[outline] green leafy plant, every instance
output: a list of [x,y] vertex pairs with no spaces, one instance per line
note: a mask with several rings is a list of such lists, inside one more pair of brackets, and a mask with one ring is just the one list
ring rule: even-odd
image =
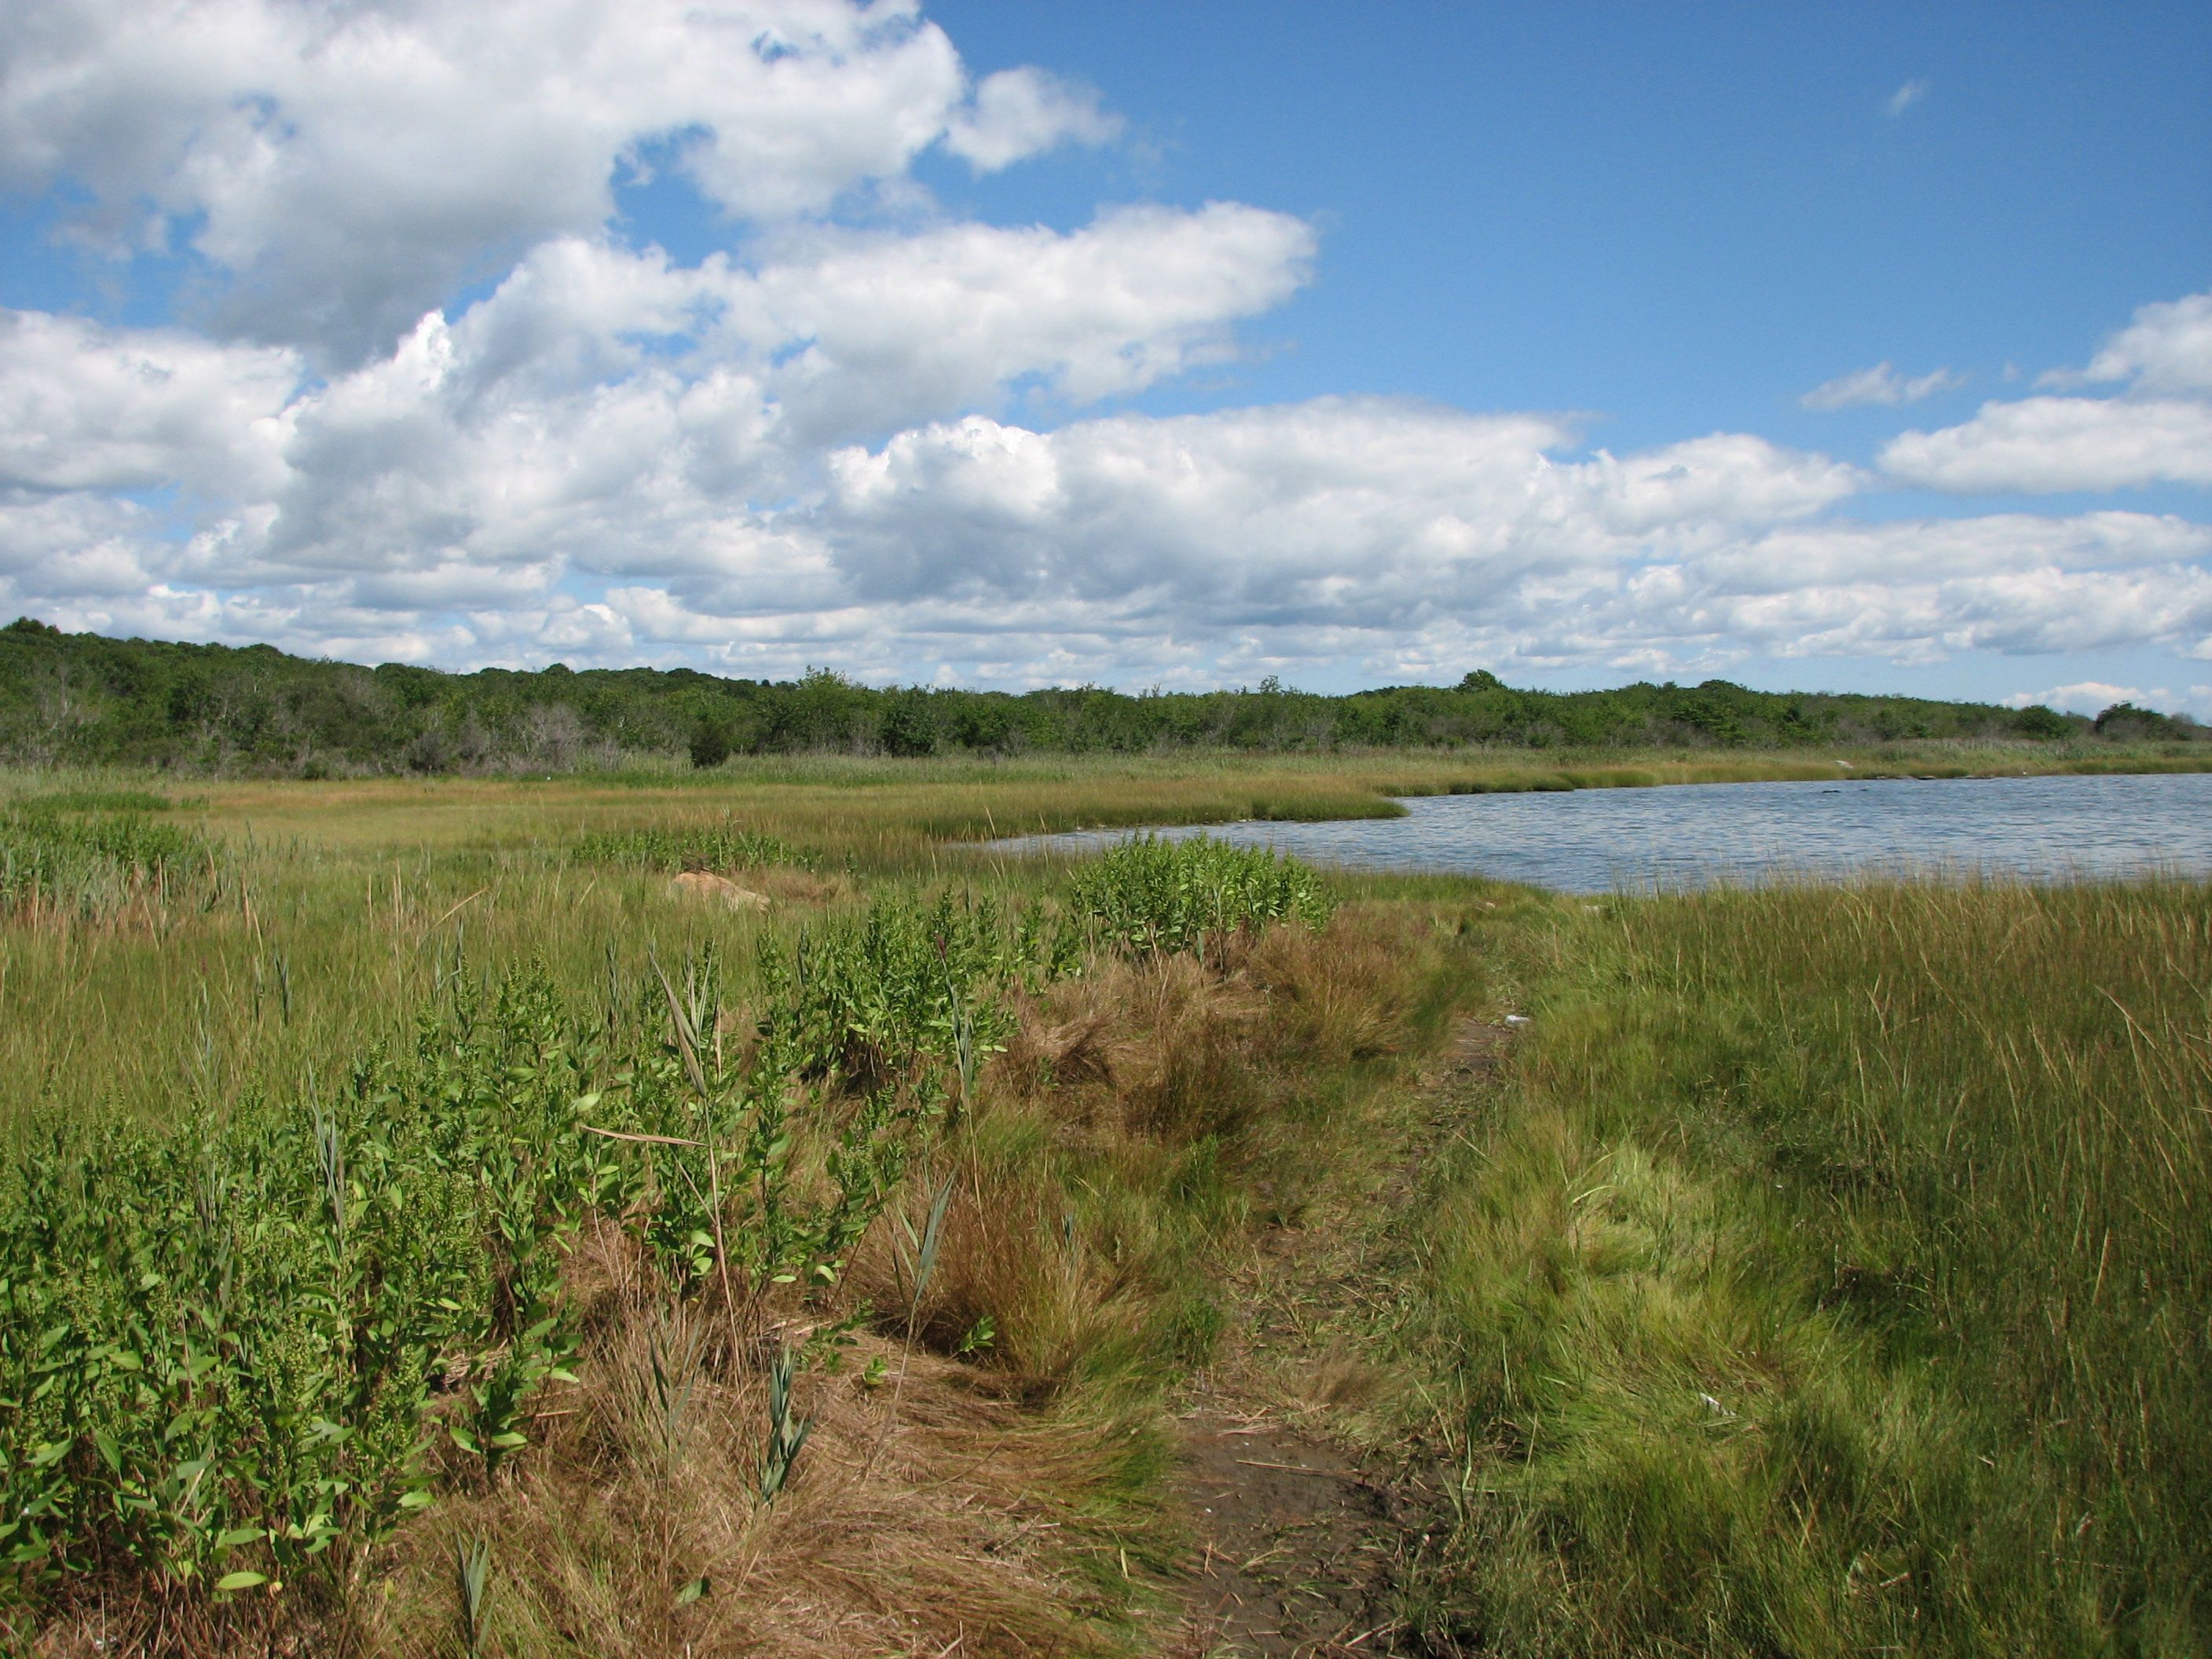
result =
[[1071,884],[1071,907],[1103,942],[1146,956],[1221,950],[1231,936],[1286,921],[1316,927],[1326,923],[1331,909],[1313,869],[1265,848],[1242,848],[1202,836],[1174,841],[1146,834],[1109,848],[1077,874]]
[[467,1659],[479,1659],[483,1651],[490,1565],[489,1541],[480,1538],[465,1546],[458,1538],[453,1543],[453,1577],[455,1629],[458,1644]]
[[759,1467],[757,1491],[762,1503],[772,1504],[785,1487],[812,1427],[812,1419],[796,1417],[791,1392],[797,1370],[797,1354],[781,1346],[769,1364],[769,1434]]

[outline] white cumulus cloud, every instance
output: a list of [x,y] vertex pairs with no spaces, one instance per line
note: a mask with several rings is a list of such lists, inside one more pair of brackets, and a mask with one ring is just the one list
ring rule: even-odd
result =
[[207,495],[227,497],[265,489],[274,483],[285,430],[283,414],[301,378],[301,366],[292,354],[277,349],[229,349],[182,331],[104,329],[78,319],[0,309],[0,483],[48,489],[144,489],[179,484]]
[[2058,649],[2148,635],[2185,647],[2212,634],[2212,578],[2191,567],[2212,550],[2212,532],[2179,520],[2123,513],[2056,520],[2027,515],[1870,526],[1820,522],[1819,511],[1856,487],[1849,468],[1741,436],[1703,440],[1620,459],[1559,459],[1573,434],[1558,423],[1363,399],[1158,421],[1125,416],[1039,434],[978,418],[903,434],[879,450],[845,452],[814,527],[856,592],[938,605],[1088,599],[1120,633],[1267,628],[1315,653],[1477,633],[1501,661],[1620,665],[1708,661],[1732,651],[1876,655],[1920,661],[1967,649]]
[[2123,702],[2162,712],[2190,714],[2212,708],[2212,686],[2195,684],[2179,691],[2163,687],[2140,687],[2089,680],[2053,686],[2045,690],[2014,694],[2002,700],[2008,707],[2024,708],[2039,704],[2076,714],[2094,715]]
[[[0,183],[38,197],[93,249],[184,246],[204,309],[155,328],[33,311],[0,313],[0,604],[67,625],[441,664],[658,662],[781,675],[821,661],[875,678],[1204,685],[1304,671],[1382,681],[1499,670],[1692,676],[1756,656],[1928,663],[1961,653],[2152,650],[2212,659],[2212,529],[2176,515],[2119,510],[1866,521],[1851,503],[1890,483],[2004,492],[2212,481],[2207,295],[2146,307],[2074,377],[1887,447],[1877,473],[1739,431],[1608,450],[1567,416],[1352,397],[1157,416],[1130,400],[1240,351],[1240,331],[1310,282],[1320,251],[1310,223],[1250,204],[1108,205],[1073,228],[960,222],[933,208],[909,170],[933,146],[982,172],[1118,131],[1096,93],[1030,68],[973,79],[945,34],[904,0],[748,0],[743,3],[254,0],[60,0],[0,15]],[[696,258],[629,242],[613,213],[619,179],[678,168],[728,218],[721,247]],[[1911,404],[1958,383],[1948,368],[1907,377],[1887,362],[1808,393],[1811,407]]]
[[609,219],[617,177],[661,152],[728,213],[759,221],[822,211],[854,188],[901,177],[917,154],[942,141],[980,167],[995,168],[1065,142],[1099,142],[1114,126],[1090,95],[1031,70],[1004,70],[972,90],[951,42],[903,0],[752,0],[716,4],[689,0],[486,0],[463,7],[385,2],[331,7],[307,0],[48,0],[11,12],[0,70],[0,181],[21,191],[68,185],[90,196],[77,234],[118,252],[180,238],[234,281],[219,314],[246,337],[314,347],[342,362],[384,348],[461,281],[489,274],[538,240],[595,230]]
[[1990,402],[1964,424],[1932,432],[1907,432],[1891,441],[1880,457],[1886,470],[1905,482],[1936,489],[1970,493],[2106,490],[2164,482],[2212,485],[2212,405],[2191,400],[2039,397],[2011,402]]
[[1958,492],[2037,492],[2113,489],[2159,483],[2212,486],[2212,294],[2142,307],[2129,327],[2112,336],[2086,370],[2044,376],[2045,386],[2077,386],[2091,382],[2125,382],[2118,394],[2104,398],[2049,394],[1986,403],[1970,421],[1951,428],[1901,434],[1881,452],[1884,470],[1906,483]]
[[1316,245],[1310,228],[1294,217],[1232,204],[1213,204],[1191,213],[1150,206],[1119,210],[1072,234],[968,224],[895,238],[825,234],[727,290],[731,326],[758,328],[763,337],[805,343],[779,370],[778,392],[812,430],[826,435],[919,419],[979,399],[1008,380],[1032,375],[1050,392],[1081,404],[1135,390],[1231,352],[1227,325],[1278,306],[1305,281]]
[[2140,307],[2130,325],[2112,337],[2081,377],[2092,381],[2131,381],[2137,390],[2147,393],[2212,395],[2212,292]]

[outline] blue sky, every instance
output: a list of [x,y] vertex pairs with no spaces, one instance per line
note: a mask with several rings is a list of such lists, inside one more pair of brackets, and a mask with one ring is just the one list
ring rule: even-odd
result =
[[[1975,365],[1987,396],[2002,367],[2069,364],[2144,301],[2203,288],[2212,261],[2212,19],[2203,7],[1347,6],[1221,3],[1100,8],[970,3],[932,8],[981,70],[1035,60],[1092,80],[1132,124],[1134,144],[978,180],[939,161],[927,173],[945,198],[990,218],[1080,223],[1098,200],[1146,194],[1187,204],[1224,197],[1319,219],[1327,241],[1320,280],[1264,325],[1296,348],[1249,373],[1243,390],[1269,399],[1349,390],[1411,393],[1474,407],[1604,410],[1607,441],[1639,445],[1744,423],[1793,443],[1833,444],[1835,424],[1797,408],[1809,386],[1875,361]],[[1925,90],[1893,118],[1887,105],[1907,85]]]
[[2212,712],[2212,17],[2201,7],[1577,7],[769,3],[362,8],[338,19],[278,0],[232,0],[184,15],[106,0],[65,0],[0,33],[0,605],[70,625],[445,664],[660,662],[769,675],[823,661],[876,682],[1240,684],[1269,672],[1322,690],[1495,670],[1558,687],[1663,677],[2052,700],[2084,708],[2126,694]]

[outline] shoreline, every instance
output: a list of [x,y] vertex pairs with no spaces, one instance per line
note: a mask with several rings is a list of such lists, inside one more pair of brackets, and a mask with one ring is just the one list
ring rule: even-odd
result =
[[[1829,770],[1809,778],[1772,779],[1750,799],[1731,799],[1723,793],[1755,781],[1681,784],[1692,796],[1674,805],[1592,799],[1585,808],[1535,804],[1452,806],[1452,799],[1504,790],[1433,789],[1391,802],[1396,816],[1109,825],[969,843],[961,849],[1069,866],[1133,840],[1218,840],[1231,847],[1261,847],[1342,875],[1481,879],[1583,897],[1745,885],[1851,883],[1869,878],[2075,884],[2160,876],[2197,880],[2212,877],[2212,842],[2193,830],[2202,787],[2151,783],[2131,788],[2063,784],[2030,792],[1919,790],[1908,783],[2046,783],[2069,777],[2171,779],[2212,773],[2212,768],[2152,772],[1983,772],[1965,776]],[[1830,809],[1821,796],[1856,800]]]
[[1152,829],[1179,829],[1240,823],[1331,823],[1392,819],[1407,816],[1402,800],[1479,794],[1565,793],[1584,791],[1762,783],[1862,781],[1949,781],[2069,776],[2173,775],[2212,773],[2212,756],[2160,754],[2119,757],[2073,756],[2022,765],[2016,756],[1978,762],[1882,757],[1806,760],[1759,757],[1735,762],[1667,760],[1537,768],[1512,766],[1486,775],[1364,781],[1364,793],[1354,799],[1278,800],[1255,804],[1255,810],[1231,814],[1177,814],[1164,809],[1140,821],[1120,814],[981,839],[963,837],[951,844],[968,849],[1045,836]]

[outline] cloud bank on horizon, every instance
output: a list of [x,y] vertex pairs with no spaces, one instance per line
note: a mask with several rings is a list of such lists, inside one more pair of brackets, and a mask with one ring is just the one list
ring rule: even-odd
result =
[[[65,309],[0,309],[0,607],[76,627],[451,665],[662,663],[778,678],[822,662],[873,680],[1200,685],[1339,674],[1369,682],[1450,678],[1475,665],[1534,678],[1698,678],[1747,659],[1915,666],[1980,653],[2026,659],[2017,682],[2077,702],[2115,689],[2065,659],[2136,647],[2212,663],[2212,525],[2122,500],[2038,500],[2212,486],[2212,293],[2154,296],[2077,361],[1957,422],[1896,432],[1862,464],[1727,431],[1613,454],[1579,418],[1352,394],[1162,415],[1132,400],[1238,362],[1249,325],[1298,295],[1327,259],[1316,223],[1261,204],[1106,203],[1074,228],[992,223],[946,213],[916,176],[928,157],[988,173],[1124,136],[1099,92],[1039,65],[974,76],[944,30],[900,0],[319,5],[226,0],[188,10],[120,0],[56,0],[0,21],[0,183],[91,266],[161,261],[183,272],[164,318],[125,322]],[[723,218],[722,246],[690,263],[624,234],[617,189],[669,174]],[[1805,392],[1807,409],[1902,408],[1964,384],[1950,368],[1903,376],[1887,361]],[[1885,518],[1860,509],[1903,491],[1921,509]]]

